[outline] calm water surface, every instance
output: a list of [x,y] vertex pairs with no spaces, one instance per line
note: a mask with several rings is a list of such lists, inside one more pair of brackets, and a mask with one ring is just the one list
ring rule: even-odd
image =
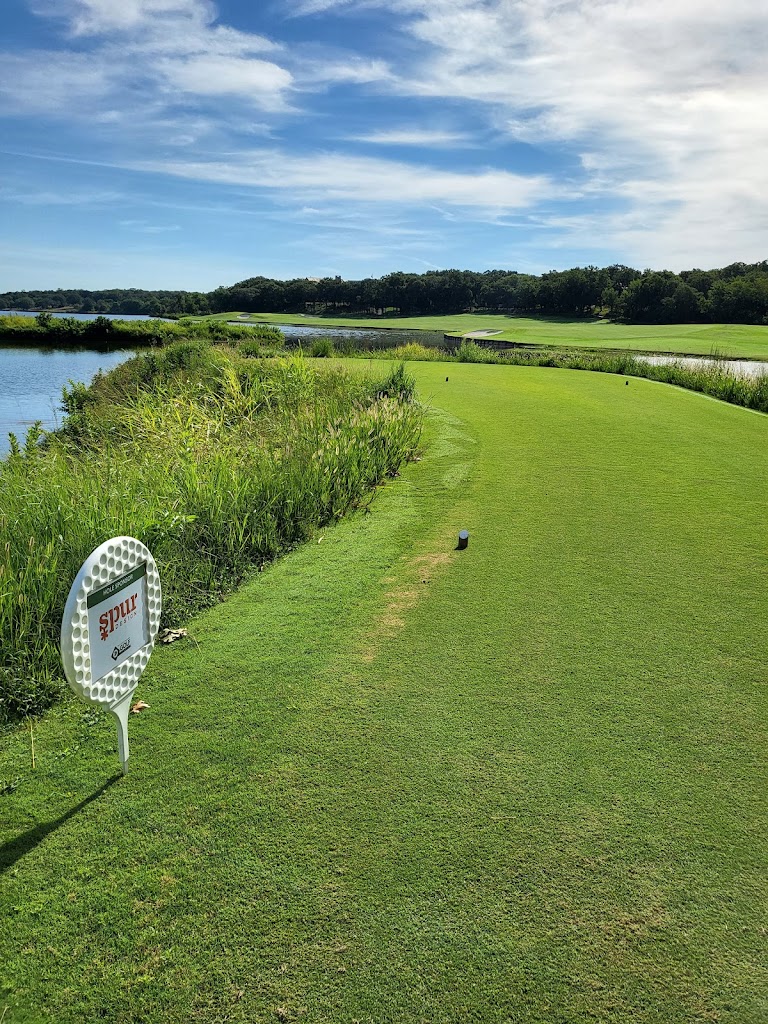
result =
[[39,419],[48,430],[60,424],[62,413],[58,411],[62,389],[70,379],[88,383],[99,369],[106,371],[133,355],[132,350],[120,350],[105,353],[87,350],[38,349],[26,347],[0,347],[0,457],[9,451],[8,432],[13,431],[21,441],[28,426]]
[[[413,342],[445,348],[443,332],[399,329],[362,328],[311,326],[284,324],[271,324],[284,334],[288,342],[298,342],[320,338],[360,340],[372,342],[378,347],[392,347]],[[254,327],[265,326],[257,323],[234,320],[228,322],[242,326]]]
[[[145,315],[119,314],[79,313],[57,313],[55,312],[50,314],[55,318],[68,318],[85,321],[92,320],[98,316],[102,316],[108,319],[132,321],[135,320],[154,320],[165,319],[160,317],[153,317]],[[6,316],[10,315],[14,316],[35,317],[39,314],[33,312],[7,309],[5,310],[0,310],[0,316]]]
[[[9,451],[8,432],[13,431],[21,442],[29,425],[39,420],[47,430],[59,425],[62,414],[58,409],[62,389],[70,379],[87,384],[98,371],[110,369],[131,356],[132,350],[118,350],[105,353],[88,350],[56,349],[4,346],[0,340],[0,458]],[[66,317],[87,321],[101,314],[109,319],[132,320],[163,319],[141,315],[113,314],[52,313],[55,318]],[[37,313],[15,310],[0,310],[0,315],[17,315],[35,317]]]

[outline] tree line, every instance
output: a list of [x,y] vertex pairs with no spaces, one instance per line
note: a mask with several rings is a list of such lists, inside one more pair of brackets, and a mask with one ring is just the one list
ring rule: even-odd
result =
[[434,315],[484,311],[570,318],[600,316],[640,323],[722,322],[768,324],[768,261],[753,264],[737,263],[714,270],[694,269],[682,272],[639,270],[617,264],[602,268],[590,266],[533,275],[503,270],[474,271],[462,270],[428,271],[422,274],[395,272],[376,279],[348,280],[337,277],[279,280],[258,276],[208,292],[113,289],[97,291],[70,289],[7,292],[0,294],[0,306],[17,310],[55,310],[176,317],[233,311],[385,316]]

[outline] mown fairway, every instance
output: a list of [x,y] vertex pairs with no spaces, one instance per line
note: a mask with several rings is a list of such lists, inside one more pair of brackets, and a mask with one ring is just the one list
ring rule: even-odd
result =
[[227,313],[204,319],[238,320],[243,322],[333,327],[390,328],[433,331],[461,334],[479,330],[495,332],[493,337],[531,345],[665,352],[708,356],[714,354],[730,357],[768,360],[768,327],[739,324],[678,324],[646,325],[614,323],[608,320],[586,319],[532,318],[490,314],[464,314],[433,316],[371,318],[355,319],[254,313],[247,318],[237,313]]
[[[117,768],[113,725],[75,704],[54,711],[35,730],[36,771],[31,772],[29,732],[3,740],[0,776],[19,780],[16,790],[0,797],[0,1019],[111,1022],[455,1022],[677,1024],[710,1021],[756,1024],[768,1019],[766,960],[766,734],[768,417],[648,381],[560,370],[426,363],[409,365],[432,408],[426,457],[381,491],[370,515],[358,515],[272,567],[230,600],[189,625],[195,639],[157,651],[138,694],[151,708],[131,721],[132,773],[103,786]],[[472,533],[467,551],[453,551],[461,527]]]

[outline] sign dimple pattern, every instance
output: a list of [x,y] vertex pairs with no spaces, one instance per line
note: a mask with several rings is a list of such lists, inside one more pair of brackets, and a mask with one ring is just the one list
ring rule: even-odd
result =
[[87,701],[108,708],[118,719],[121,762],[125,772],[128,758],[127,716],[131,698],[150,657],[159,626],[161,609],[161,586],[156,565],[149,550],[138,540],[128,537],[117,537],[104,543],[87,558],[71,588],[62,620],[61,650],[65,674],[72,689]]

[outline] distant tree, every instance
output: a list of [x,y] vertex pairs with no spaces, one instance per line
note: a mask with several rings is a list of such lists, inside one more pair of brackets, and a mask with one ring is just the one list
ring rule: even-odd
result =
[[760,324],[768,324],[768,274],[753,272],[743,276],[715,282],[710,291],[707,303],[707,309],[712,320],[719,322],[726,322]]
[[672,297],[677,286],[677,277],[669,271],[658,272],[646,271],[643,275],[631,281],[621,294],[617,311],[621,317],[630,321],[644,323],[661,323],[668,314],[663,304],[664,299]]

